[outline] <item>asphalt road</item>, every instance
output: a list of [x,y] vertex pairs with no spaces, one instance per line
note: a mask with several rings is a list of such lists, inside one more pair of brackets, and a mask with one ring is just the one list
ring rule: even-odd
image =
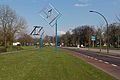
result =
[[63,48],[65,49],[77,52],[81,54],[87,55],[88,56],[93,57],[99,60],[101,60],[105,62],[109,62],[110,64],[114,64],[118,66],[119,68],[120,66],[120,57],[111,56],[103,54],[90,51],[88,51],[72,48],[74,49],[70,48]]

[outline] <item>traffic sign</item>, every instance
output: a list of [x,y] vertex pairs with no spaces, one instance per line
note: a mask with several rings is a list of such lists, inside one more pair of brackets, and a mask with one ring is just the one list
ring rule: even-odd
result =
[[96,36],[92,35],[94,36],[91,36],[91,40],[94,41],[96,41]]
[[44,20],[45,18],[46,23],[47,21],[51,27],[55,26],[56,36],[56,49],[58,46],[58,40],[57,27],[57,21],[59,17],[60,19],[61,14],[57,9],[50,4],[49,5],[42,9],[40,13],[40,15]]
[[53,27],[56,23],[56,21],[61,15],[61,13],[54,7],[53,6],[53,5],[49,3],[49,4],[40,11],[40,15],[45,21],[49,23],[49,25]]

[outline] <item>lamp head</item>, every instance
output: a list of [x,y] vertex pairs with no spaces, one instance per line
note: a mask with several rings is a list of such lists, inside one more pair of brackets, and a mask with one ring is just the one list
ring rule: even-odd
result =
[[94,11],[90,11],[88,12],[92,12]]

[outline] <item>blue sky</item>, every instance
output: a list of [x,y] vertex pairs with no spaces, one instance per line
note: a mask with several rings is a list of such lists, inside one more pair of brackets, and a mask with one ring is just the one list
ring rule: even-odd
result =
[[78,26],[83,25],[93,25],[98,26],[102,24],[105,24],[103,19],[98,15],[94,13],[90,13],[89,10],[94,10],[99,12],[103,14],[107,19],[109,23],[111,23],[117,21],[116,16],[120,15],[120,0],[0,0],[0,4],[3,4],[8,5],[13,9],[15,10],[18,15],[23,16],[26,20],[28,24],[28,34],[32,30],[34,25],[39,25],[43,26],[46,33],[46,34],[50,35],[54,35],[55,29],[54,27],[50,27],[48,24],[44,19],[40,17],[39,13],[48,3],[52,3],[53,6],[58,9],[59,13],[60,11],[62,15],[60,19],[58,19],[58,31],[62,33],[62,32],[66,32],[67,30],[72,29]]

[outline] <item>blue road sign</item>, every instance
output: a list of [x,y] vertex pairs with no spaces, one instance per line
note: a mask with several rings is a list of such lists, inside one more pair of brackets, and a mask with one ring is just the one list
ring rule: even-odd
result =
[[94,41],[96,41],[96,36],[92,35],[94,36],[91,36],[91,40]]
[[57,19],[60,18],[61,14],[57,9],[50,4],[44,8],[40,11],[40,15],[44,20],[45,18],[46,23],[47,21],[51,27],[55,26],[56,30],[55,28],[56,34],[56,48],[58,48],[58,40],[57,27]]

